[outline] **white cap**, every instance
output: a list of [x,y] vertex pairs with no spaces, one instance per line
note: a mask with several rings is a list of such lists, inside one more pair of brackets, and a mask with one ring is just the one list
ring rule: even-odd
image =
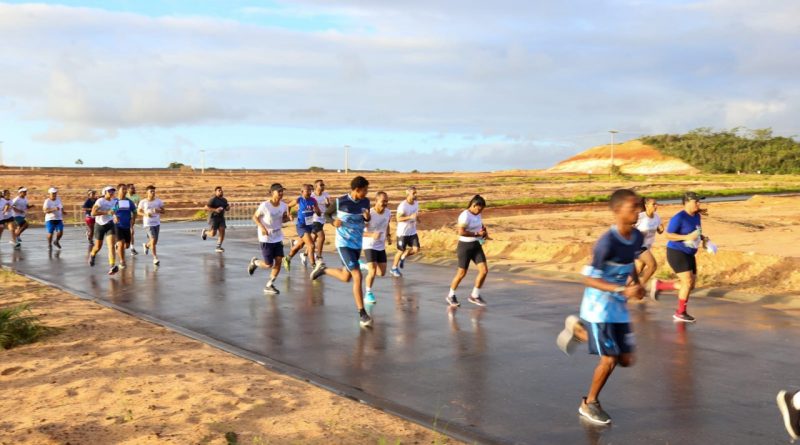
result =
[[116,188],[112,186],[107,186],[102,189],[102,194],[104,194],[104,195],[109,191],[116,191]]
[[54,187],[52,187],[48,189],[48,193],[57,193],[58,191],[58,189]]
[[23,187],[20,187],[18,190],[18,192],[26,192],[28,191],[27,188]]

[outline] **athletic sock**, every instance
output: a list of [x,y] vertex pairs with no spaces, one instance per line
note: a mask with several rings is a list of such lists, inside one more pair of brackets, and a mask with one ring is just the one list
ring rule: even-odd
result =
[[679,299],[678,302],[678,308],[677,313],[681,314],[686,313],[686,309],[688,301],[688,300]]
[[666,281],[656,280],[655,286],[658,291],[668,291],[675,290],[675,284],[674,282]]
[[371,290],[371,287],[366,287],[366,292],[371,292],[372,288]]
[[800,410],[800,391],[797,391],[794,395],[792,401],[794,408]]
[[448,296],[451,297],[456,295],[456,290],[451,288],[449,292]]
[[271,277],[269,281],[268,281],[266,286],[268,287],[273,286],[275,281],[278,278],[276,277]]
[[476,287],[474,287],[471,294],[473,297],[478,298],[480,295],[480,289]]

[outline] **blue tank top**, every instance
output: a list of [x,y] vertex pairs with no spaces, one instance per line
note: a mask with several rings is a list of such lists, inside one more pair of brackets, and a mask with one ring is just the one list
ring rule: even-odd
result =
[[317,203],[315,199],[310,196],[307,200],[301,196],[297,199],[298,204],[298,208],[296,224],[298,226],[308,226],[312,225],[314,212],[314,207]]

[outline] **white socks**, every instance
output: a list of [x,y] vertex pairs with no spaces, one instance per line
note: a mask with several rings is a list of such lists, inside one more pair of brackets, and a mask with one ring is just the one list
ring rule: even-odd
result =
[[797,391],[794,395],[792,401],[794,408],[800,410],[800,391]]
[[266,286],[268,287],[273,286],[276,279],[275,277],[271,277]]
[[480,296],[480,289],[476,287],[474,287],[471,295],[476,298]]
[[451,297],[456,295],[456,290],[451,288],[449,292],[448,296]]
[[366,292],[371,292],[371,287],[366,287]]

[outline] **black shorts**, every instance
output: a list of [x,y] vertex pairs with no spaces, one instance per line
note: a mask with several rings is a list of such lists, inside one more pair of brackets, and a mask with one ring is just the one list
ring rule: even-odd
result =
[[275,260],[279,261],[279,259],[284,257],[284,247],[282,242],[278,242],[274,243],[260,243],[261,250],[262,254],[262,258],[264,262],[268,267],[273,267]]
[[403,251],[407,248],[415,247],[420,249],[420,244],[418,235],[414,233],[414,235],[398,237],[397,242],[397,250]]
[[313,222],[312,225],[312,229],[311,229],[313,234],[316,234],[320,232],[323,232],[324,228],[324,227],[323,223],[319,222]]
[[385,250],[364,249],[364,255],[366,263],[376,263],[383,264],[387,263],[387,255]]
[[477,241],[472,242],[458,241],[457,251],[458,267],[462,269],[468,269],[470,262],[474,262],[475,264],[486,263],[486,258],[481,243]]
[[118,243],[120,241],[128,243],[130,243],[132,238],[131,237],[131,228],[116,227],[116,231],[117,239]]
[[588,342],[589,354],[608,356],[617,356],[624,354],[633,353],[635,349],[635,338],[630,323],[591,323],[581,320],[587,330],[589,335]]
[[115,225],[113,221],[103,225],[95,224],[94,229],[94,240],[102,240],[108,236],[112,235],[116,235],[116,229]]
[[11,217],[4,219],[0,220],[0,225],[3,225],[14,222],[14,218],[12,217]]
[[217,231],[221,228],[226,228],[226,222],[224,216],[222,217],[210,217],[208,220],[208,224],[211,230],[213,231]]
[[689,271],[696,275],[697,271],[696,259],[695,255],[689,254],[676,249],[667,248],[667,261],[668,263],[675,273],[681,273]]

